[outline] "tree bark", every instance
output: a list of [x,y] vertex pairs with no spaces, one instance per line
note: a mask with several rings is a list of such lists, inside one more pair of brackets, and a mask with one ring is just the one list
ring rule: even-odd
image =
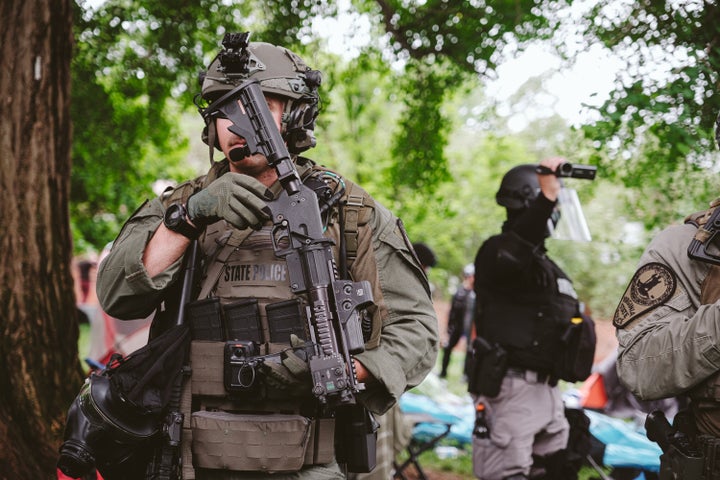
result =
[[78,323],[70,266],[72,247],[68,212],[71,136],[70,109],[70,67],[72,55],[72,0],[5,0],[0,3],[0,53],[0,294],[0,446],[0,479],[54,479],[58,448],[61,443],[66,411],[82,383],[82,372],[77,353]]

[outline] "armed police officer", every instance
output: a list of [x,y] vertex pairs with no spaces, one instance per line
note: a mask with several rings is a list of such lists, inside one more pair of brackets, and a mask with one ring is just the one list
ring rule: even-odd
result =
[[682,223],[669,226],[653,238],[639,260],[639,265],[618,305],[613,320],[619,344],[617,370],[620,381],[640,400],[655,400],[677,397],[690,405],[675,416],[672,430],[661,412],[653,412],[646,420],[648,437],[660,444],[665,453],[661,458],[660,478],[681,478],[687,480],[720,480],[720,463],[716,460],[720,454],[720,349],[720,253],[717,248],[717,236],[720,223],[720,199],[714,199],[708,209],[688,215]]
[[569,431],[558,381],[563,375],[560,355],[563,350],[561,337],[579,311],[578,299],[570,279],[546,254],[545,241],[558,218],[557,201],[562,185],[555,173],[565,161],[561,158],[549,158],[536,165],[527,164],[514,167],[505,174],[496,196],[497,203],[506,208],[507,218],[500,233],[486,240],[477,253],[474,265],[477,312],[475,319],[477,337],[473,343],[474,367],[469,384],[477,410],[476,426],[473,439],[473,464],[475,476],[483,480],[511,480],[533,478],[559,479],[574,478],[575,472],[566,470],[565,452]]
[[[437,352],[437,323],[425,274],[415,257],[401,221],[353,182],[299,155],[316,144],[313,132],[318,111],[321,75],[288,49],[262,42],[249,42],[244,49],[223,42],[224,48],[212,62],[201,80],[201,113],[206,124],[202,138],[210,147],[211,167],[207,174],[166,191],[158,198],[145,202],[124,226],[99,272],[98,291],[103,308],[117,318],[139,318],[156,310],[171,311],[177,299],[183,256],[196,238],[200,248],[198,300],[188,305],[193,337],[190,354],[189,400],[186,404],[182,441],[182,469],[184,478],[213,479],[266,478],[344,479],[343,466],[336,461],[336,448],[344,448],[333,432],[345,428],[327,408],[326,396],[313,394],[326,386],[314,384],[307,364],[325,338],[307,326],[322,302],[317,299],[310,309],[308,296],[297,295],[290,263],[299,259],[291,252],[287,260],[276,255],[295,239],[278,237],[278,226],[287,225],[273,218],[275,202],[285,187],[271,158],[250,151],[241,129],[233,120],[249,109],[241,100],[245,82],[256,80],[302,182],[317,191],[321,211],[325,237],[331,240],[338,275],[370,286],[372,303],[361,307],[362,352],[354,354],[347,368],[365,388],[356,395],[358,403],[374,413],[385,413],[405,391],[421,382],[434,365]],[[152,334],[165,330],[167,315],[156,315]],[[343,378],[344,373],[329,368],[316,374],[325,379]],[[219,149],[225,158],[214,163],[213,148]],[[329,265],[308,265],[321,271]]]

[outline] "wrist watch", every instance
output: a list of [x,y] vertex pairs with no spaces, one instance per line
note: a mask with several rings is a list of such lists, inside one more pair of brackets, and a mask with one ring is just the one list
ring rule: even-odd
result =
[[166,210],[163,221],[167,229],[180,234],[191,240],[197,239],[201,233],[201,230],[190,224],[187,220],[187,212],[185,206],[180,203],[172,203]]

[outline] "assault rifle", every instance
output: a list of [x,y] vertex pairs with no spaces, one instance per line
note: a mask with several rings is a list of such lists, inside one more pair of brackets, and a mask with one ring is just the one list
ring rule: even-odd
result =
[[688,246],[688,256],[692,259],[697,260],[715,265],[720,265],[720,257],[717,253],[718,232],[720,232],[720,206],[716,206],[705,223],[700,227]]
[[[270,205],[273,216],[272,238],[275,255],[286,260],[292,293],[304,296],[308,302],[307,315],[314,352],[309,358],[309,366],[312,382],[312,392],[326,411],[355,428],[358,424],[374,425],[372,418],[356,401],[356,394],[366,387],[359,381],[351,355],[365,351],[359,311],[373,303],[371,286],[368,281],[354,281],[338,278],[337,268],[332,249],[334,241],[323,236],[323,222],[316,192],[302,181],[268,107],[259,83],[251,78],[209,105],[208,110],[218,109],[231,121],[230,131],[246,140],[246,146],[230,156],[243,158],[248,155],[259,153],[265,156],[269,164],[276,169],[283,190]],[[347,449],[347,455],[355,455],[358,450],[368,453],[370,464],[364,464],[362,459],[345,459],[349,469],[356,472],[369,471],[374,467],[374,432],[373,427],[362,433],[356,430],[347,434],[356,435],[359,444]],[[228,48],[242,51],[247,47],[248,34],[234,35],[232,45],[224,45]],[[342,408],[349,406],[358,406],[352,409]],[[349,425],[337,425],[347,429]],[[240,53],[239,58],[248,58]]]

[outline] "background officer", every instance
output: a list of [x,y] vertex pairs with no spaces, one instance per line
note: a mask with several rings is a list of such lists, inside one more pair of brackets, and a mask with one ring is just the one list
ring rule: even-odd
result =
[[[463,269],[463,279],[462,283],[454,294],[451,301],[451,307],[448,316],[447,332],[448,336],[447,342],[443,349],[440,377],[445,379],[453,350],[461,338],[465,338],[468,347],[470,346],[472,325],[475,306],[474,280],[475,270],[474,264],[468,264]],[[466,358],[463,374],[468,376],[468,359]]]
[[538,165],[522,165],[512,168],[503,178],[496,196],[497,203],[507,209],[507,218],[500,233],[486,240],[480,248],[475,259],[475,289],[478,305],[476,320],[476,334],[492,348],[483,353],[476,348],[476,370],[484,372],[475,400],[478,413],[478,423],[473,440],[473,464],[475,476],[484,480],[501,480],[533,478],[561,479],[572,478],[573,472],[563,472],[564,456],[569,430],[561,395],[554,372],[564,327],[579,310],[577,296],[568,277],[546,254],[544,242],[549,233],[548,223],[553,224],[558,218],[555,204],[562,185],[554,173],[564,158],[548,158],[539,163],[549,174],[536,174]]

